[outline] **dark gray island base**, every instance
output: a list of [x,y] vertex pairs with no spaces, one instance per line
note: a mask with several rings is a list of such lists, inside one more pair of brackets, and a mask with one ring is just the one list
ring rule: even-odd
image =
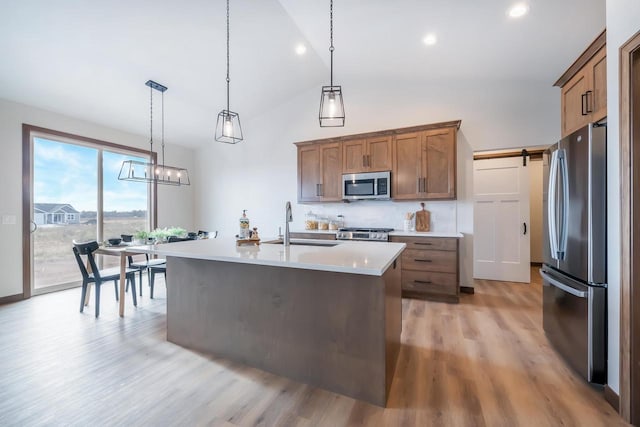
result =
[[299,381],[385,407],[400,347],[401,323],[401,261],[399,256],[382,276],[343,273],[186,258],[169,256],[167,272],[167,339],[176,344],[255,367]]

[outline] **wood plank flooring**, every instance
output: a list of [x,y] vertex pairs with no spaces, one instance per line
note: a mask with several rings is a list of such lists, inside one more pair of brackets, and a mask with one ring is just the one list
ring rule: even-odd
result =
[[614,426],[626,425],[605,401],[600,390],[590,387],[562,362],[547,342],[541,327],[541,286],[536,272],[532,271],[533,285],[477,281],[474,295],[462,294],[460,305],[404,299],[402,347],[387,408],[381,408],[224,360],[207,357],[166,342],[164,285],[158,282],[154,301],[148,298],[148,287],[135,310],[128,296],[126,318],[120,319],[110,286],[104,285],[100,319],[94,319],[92,304],[82,315],[78,311],[80,289],[35,297],[27,301],[0,306],[0,426],[11,425],[127,425],[146,426],[201,425],[224,426],[339,426],[348,425],[381,426]]

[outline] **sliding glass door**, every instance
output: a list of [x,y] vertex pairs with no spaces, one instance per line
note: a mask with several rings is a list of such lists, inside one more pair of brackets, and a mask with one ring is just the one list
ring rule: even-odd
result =
[[[78,286],[82,277],[72,251],[72,241],[101,241],[142,230],[148,231],[152,226],[151,206],[152,188],[148,184],[133,182],[119,181],[117,177],[123,160],[149,161],[148,153],[97,141],[54,133],[31,131],[29,137],[31,158],[30,191],[28,205],[31,225],[28,238],[30,248],[24,252],[28,258],[30,295],[38,294]],[[103,257],[99,261],[104,267],[117,266],[118,257]]]

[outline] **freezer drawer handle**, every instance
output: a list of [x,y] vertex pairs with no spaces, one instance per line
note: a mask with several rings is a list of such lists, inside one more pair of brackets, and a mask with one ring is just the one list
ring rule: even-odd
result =
[[562,283],[549,275],[545,273],[541,270],[538,270],[542,278],[554,286],[564,291],[577,297],[584,298],[588,298],[588,293],[585,291],[580,291]]

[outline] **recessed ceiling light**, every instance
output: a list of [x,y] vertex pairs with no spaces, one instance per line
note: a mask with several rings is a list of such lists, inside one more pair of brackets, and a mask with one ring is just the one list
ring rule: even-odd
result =
[[301,55],[305,54],[307,49],[306,50],[306,46],[304,44],[300,43],[295,48],[295,50],[296,54]]
[[529,10],[529,8],[528,4],[524,3],[515,3],[508,11],[508,15],[513,18],[518,18],[523,16],[527,14]]
[[437,38],[435,34],[433,33],[429,33],[423,38],[423,42],[427,45],[432,46],[430,45],[435,45],[437,42]]

